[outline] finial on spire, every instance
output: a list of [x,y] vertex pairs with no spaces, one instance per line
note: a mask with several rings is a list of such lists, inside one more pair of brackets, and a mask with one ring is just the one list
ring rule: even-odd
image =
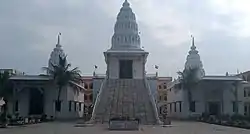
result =
[[130,5],[128,1],[129,0],[125,0],[123,4],[123,7],[129,7]]
[[196,49],[195,44],[195,40],[193,35],[191,35],[192,40],[192,44],[191,49],[194,50]]
[[60,45],[60,38],[61,32],[59,32],[58,36],[57,45]]

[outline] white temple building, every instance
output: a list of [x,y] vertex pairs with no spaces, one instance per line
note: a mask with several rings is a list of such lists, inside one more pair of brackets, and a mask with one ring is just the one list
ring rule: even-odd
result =
[[[61,101],[61,107],[60,112],[56,112],[55,108],[55,104],[57,97],[57,87],[52,78],[49,74],[37,75],[27,75],[23,73],[14,72],[10,79],[13,85],[13,97],[8,101],[9,114],[19,113],[20,116],[24,117],[45,115],[54,117],[65,120],[82,118],[84,115],[84,102],[87,94],[94,104],[91,121],[96,122],[108,122],[111,118],[121,117],[138,118],[142,124],[161,124],[159,114],[161,110],[165,116],[166,110],[169,117],[178,118],[188,118],[191,116],[199,116],[203,113],[207,113],[213,115],[218,115],[227,114],[232,115],[236,113],[244,115],[250,115],[250,72],[242,74],[234,75],[215,76],[207,75],[203,66],[201,58],[195,44],[194,38],[192,37],[191,47],[188,53],[184,67],[185,69],[198,68],[199,70],[197,75],[200,79],[198,85],[191,89],[192,99],[190,111],[186,89],[179,89],[179,79],[172,81],[172,77],[165,77],[161,79],[156,75],[146,74],[145,66],[149,52],[145,51],[141,46],[141,39],[139,33],[138,26],[135,13],[133,12],[129,2],[125,0],[117,16],[113,35],[111,40],[112,46],[104,52],[105,61],[107,66],[106,74],[100,76],[94,73],[89,83],[90,91],[86,92],[84,83],[76,83],[72,82],[63,88],[60,99]],[[48,63],[48,67],[52,69],[51,63],[55,65],[59,65],[59,56],[64,57],[66,56],[63,50],[60,40],[60,33],[57,39],[56,46],[50,54]],[[160,88],[164,97],[160,97],[162,101],[158,103],[158,92]],[[3,103],[0,96],[0,105]],[[9,70],[12,75],[13,70]],[[213,65],[216,69],[216,64]],[[7,70],[0,70],[0,72]]]
[[114,29],[114,34],[112,38],[112,44],[111,48],[104,53],[105,59],[107,66],[106,76],[105,77],[100,88],[100,90],[96,98],[95,105],[93,111],[92,117],[92,121],[99,122],[108,122],[110,119],[120,117],[138,118],[142,124],[156,124],[160,123],[158,114],[157,107],[154,97],[151,92],[149,84],[146,78],[145,67],[146,60],[149,53],[145,51],[141,48],[141,43],[139,34],[138,29],[138,25],[136,22],[136,18],[127,0],[125,0],[118,14]]
[[[83,115],[84,91],[84,87],[82,83],[68,83],[70,84],[62,89],[60,98],[61,104],[61,108],[59,112],[56,112],[55,107],[55,100],[57,99],[57,95],[58,89],[51,76],[47,75],[30,75],[16,74],[9,78],[13,84],[13,91],[14,93],[12,99],[9,103],[9,113],[11,114],[18,113],[22,117],[36,116],[47,115],[47,117],[53,117],[59,119],[74,119],[81,118]],[[58,41],[53,51],[51,52],[48,64],[48,68],[52,68],[51,63],[55,65],[59,65],[59,55],[63,57],[65,56],[65,54],[60,43],[60,35],[58,35]]]
[[233,75],[235,76],[224,75],[226,76],[213,76],[205,75],[205,71],[202,64],[200,57],[195,45],[194,38],[192,38],[192,45],[186,60],[185,68],[194,68],[194,67],[199,69],[198,73],[200,80],[197,86],[191,89],[192,99],[191,105],[189,111],[189,104],[187,95],[187,91],[184,89],[179,89],[179,86],[177,86],[179,83],[178,79],[172,82],[168,87],[168,114],[170,117],[181,118],[187,118],[191,116],[199,116],[203,113],[207,113],[213,115],[218,115],[225,114],[232,115],[237,112],[236,103],[238,103],[238,113],[243,115],[244,111],[244,107],[242,102],[243,96],[243,81],[240,77]]

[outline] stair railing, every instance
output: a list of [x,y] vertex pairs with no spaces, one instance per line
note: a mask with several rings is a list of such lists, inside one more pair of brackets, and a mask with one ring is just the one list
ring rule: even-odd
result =
[[153,109],[154,115],[156,119],[158,124],[163,124],[159,117],[157,105],[156,107],[156,103],[151,91],[147,78],[144,78],[144,83],[148,91],[149,97],[151,102],[153,106]]
[[107,81],[107,77],[105,77],[104,81],[102,83],[98,94],[97,95],[94,106],[92,114],[91,121],[94,121],[95,120],[96,112],[96,107],[99,106],[100,102],[100,98],[104,88],[105,88],[106,83]]

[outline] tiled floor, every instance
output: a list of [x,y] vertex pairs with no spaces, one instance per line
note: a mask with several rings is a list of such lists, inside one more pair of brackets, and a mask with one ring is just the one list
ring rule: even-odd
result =
[[0,134],[117,134],[121,133],[124,134],[249,134],[250,130],[241,129],[237,128],[226,127],[195,122],[174,122],[173,121],[172,126],[167,127],[153,126],[141,126],[141,127],[140,131],[111,131],[107,130],[107,125],[97,125],[90,127],[75,127],[75,123],[62,123],[55,122],[51,123],[47,123],[31,125],[24,127],[13,127],[6,129],[0,129]]

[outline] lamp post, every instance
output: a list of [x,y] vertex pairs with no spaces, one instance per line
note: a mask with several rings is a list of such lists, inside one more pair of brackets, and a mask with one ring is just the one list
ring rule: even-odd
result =
[[158,72],[159,66],[157,65],[155,65],[156,73],[156,77],[158,77]]
[[98,67],[97,65],[94,65],[94,70],[93,74],[94,78],[96,75],[96,71]]

